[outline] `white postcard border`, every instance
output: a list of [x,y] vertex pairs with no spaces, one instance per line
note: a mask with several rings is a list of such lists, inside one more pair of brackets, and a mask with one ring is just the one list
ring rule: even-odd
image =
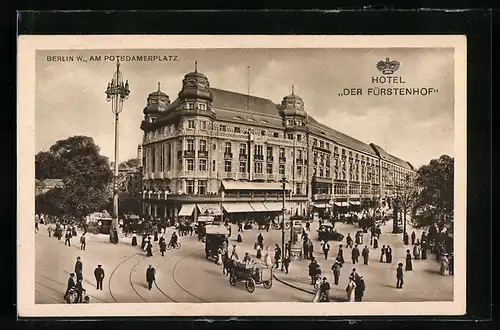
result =
[[[17,153],[18,210],[17,229],[17,271],[18,313],[20,317],[81,317],[104,316],[338,316],[433,315],[464,315],[466,310],[466,141],[467,137],[466,86],[466,36],[456,35],[326,36],[302,35],[298,36],[284,35],[177,35],[173,36],[157,35],[121,35],[101,36],[87,35],[29,36],[23,35],[18,38],[18,91],[17,130],[18,138]],[[34,208],[35,104],[35,50],[90,49],[154,49],[221,48],[448,48],[454,48],[455,65],[454,70],[455,105],[454,112],[455,119],[454,128],[455,188],[454,203],[455,207],[454,240],[455,261],[454,278],[454,302],[404,302],[390,303],[378,302],[317,304],[313,303],[212,303],[198,304],[170,303],[114,304],[48,305],[35,304],[35,238],[33,226]]]

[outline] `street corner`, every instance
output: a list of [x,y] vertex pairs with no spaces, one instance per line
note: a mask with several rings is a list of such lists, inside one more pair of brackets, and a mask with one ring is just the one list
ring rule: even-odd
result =
[[301,278],[290,274],[291,273],[287,274],[279,270],[273,271],[273,276],[275,280],[293,289],[301,291],[313,295],[315,294],[312,286],[309,280],[305,278]]

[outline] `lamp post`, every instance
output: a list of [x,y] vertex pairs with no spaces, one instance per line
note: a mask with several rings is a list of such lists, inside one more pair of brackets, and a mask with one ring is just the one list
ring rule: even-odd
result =
[[281,258],[281,269],[283,272],[284,268],[284,264],[283,264],[285,249],[284,250],[285,240],[285,213],[286,209],[285,204],[285,197],[286,181],[286,177],[282,177],[282,190],[283,194],[282,205],[282,224],[281,228],[282,232],[282,246],[281,251],[282,249]]
[[119,238],[115,236],[115,229],[117,234],[118,224],[118,150],[119,152],[118,143],[118,131],[119,115],[123,109],[123,104],[130,94],[128,79],[124,84],[123,76],[119,69],[121,64],[117,60],[116,71],[111,81],[108,85],[105,93],[107,94],[106,100],[112,104],[112,112],[115,116],[114,137],[114,165],[113,188],[113,209],[112,222],[110,230],[110,242],[117,243]]

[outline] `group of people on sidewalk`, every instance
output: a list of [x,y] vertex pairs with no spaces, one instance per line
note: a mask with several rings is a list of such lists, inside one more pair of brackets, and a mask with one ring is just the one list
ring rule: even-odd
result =
[[[143,235],[140,247],[141,250],[146,252],[148,257],[153,257],[153,244],[150,235]],[[153,241],[158,243],[160,250],[161,255],[164,256],[167,248],[167,244],[164,235],[163,231],[159,233],[156,230],[153,235]],[[177,246],[178,242],[178,237],[176,232],[174,231],[171,236],[170,241],[168,244],[173,247]],[[137,235],[134,233],[132,237],[131,244],[133,247],[138,245],[137,239]]]
[[[314,287],[315,291],[313,302],[330,302],[330,297],[329,291],[330,289],[330,285],[326,276],[321,279],[321,269],[314,256],[309,265],[309,274],[311,278],[311,283]],[[346,301],[351,302],[361,302],[366,288],[363,276],[358,274],[355,268],[353,268],[349,276],[349,280],[346,289]],[[334,281],[333,281],[335,285],[339,285],[340,274],[343,263],[339,260],[337,258],[331,268],[333,273]]]
[[[70,277],[69,277],[66,291],[64,295],[64,299],[69,303],[89,303],[90,299],[88,295],[86,295],[86,290],[83,286],[83,263],[80,256],[78,256],[74,268],[74,272],[70,273]],[[104,270],[100,264],[94,269],[94,275],[96,282],[96,286],[97,290],[103,290],[103,280],[105,276]]]

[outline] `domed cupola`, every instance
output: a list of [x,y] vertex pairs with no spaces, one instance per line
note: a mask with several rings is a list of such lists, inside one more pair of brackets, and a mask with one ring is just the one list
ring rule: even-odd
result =
[[154,92],[150,93],[147,99],[147,105],[144,109],[143,112],[147,121],[152,121],[151,118],[157,119],[161,113],[165,111],[168,106],[171,102],[169,96],[160,90],[160,83],[158,83],[158,90]]
[[[206,109],[210,108],[210,103],[213,99],[213,96],[209,89],[210,85],[207,77],[203,74],[197,71],[197,62],[195,62],[195,71],[187,74],[182,81],[183,85],[182,89],[178,95],[180,100],[186,103],[185,109],[189,107],[186,105],[191,102],[196,102],[200,104],[207,104]],[[196,106],[195,109],[199,109]]]
[[304,109],[304,103],[301,97],[294,94],[294,86],[292,86],[292,93],[289,95],[284,97],[280,105],[278,106],[279,112],[287,126],[293,126],[291,124],[293,121],[293,125],[303,126],[308,116]]

